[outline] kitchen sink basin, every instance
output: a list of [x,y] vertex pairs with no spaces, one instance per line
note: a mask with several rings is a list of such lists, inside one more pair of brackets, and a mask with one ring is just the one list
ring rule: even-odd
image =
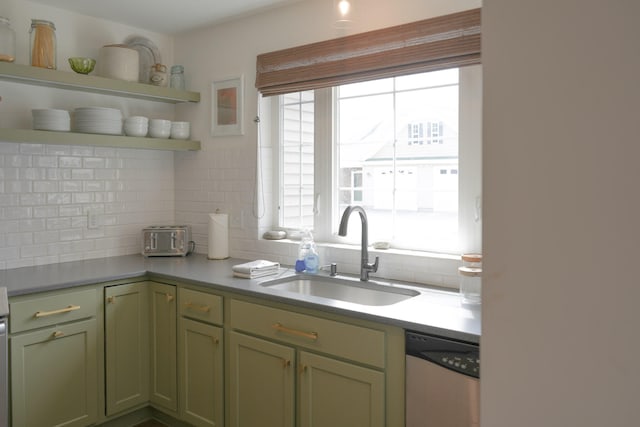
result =
[[419,295],[418,291],[381,284],[369,281],[365,282],[335,278],[300,276],[292,276],[284,278],[266,281],[260,284],[268,288],[306,296],[312,296],[371,306],[384,306],[400,302]]

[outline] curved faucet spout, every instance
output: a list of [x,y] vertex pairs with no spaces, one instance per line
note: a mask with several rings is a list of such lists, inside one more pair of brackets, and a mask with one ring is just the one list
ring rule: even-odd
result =
[[369,264],[368,249],[368,222],[365,210],[359,206],[348,206],[343,213],[339,227],[338,235],[343,236],[347,236],[347,228],[349,216],[354,212],[358,212],[360,216],[362,228],[361,239],[361,264],[360,281],[368,281],[370,271],[377,272],[379,261],[377,255],[373,264]]

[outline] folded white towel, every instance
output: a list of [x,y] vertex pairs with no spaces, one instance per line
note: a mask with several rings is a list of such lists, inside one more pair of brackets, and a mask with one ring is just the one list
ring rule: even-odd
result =
[[232,268],[234,276],[246,278],[256,278],[277,273],[279,269],[280,265],[279,263],[265,260],[257,260],[241,264],[235,265]]

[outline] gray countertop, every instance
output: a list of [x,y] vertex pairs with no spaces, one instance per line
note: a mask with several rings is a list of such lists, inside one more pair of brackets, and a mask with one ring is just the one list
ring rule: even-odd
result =
[[[146,258],[140,255],[132,255],[20,268],[0,271],[0,286],[6,287],[9,297],[45,291],[139,277],[145,275],[158,280],[167,279],[188,282],[215,290],[228,291],[374,321],[390,324],[407,329],[478,343],[481,331],[480,309],[462,306],[457,292],[440,288],[432,288],[410,283],[393,282],[393,286],[407,287],[419,291],[420,295],[394,304],[383,306],[369,306],[292,293],[268,288],[259,284],[266,280],[296,274],[291,268],[281,268],[278,275],[249,280],[233,277],[232,266],[247,261],[242,259],[208,260],[205,255],[193,254],[187,257],[156,257]],[[377,283],[390,284],[385,279],[371,278]]]

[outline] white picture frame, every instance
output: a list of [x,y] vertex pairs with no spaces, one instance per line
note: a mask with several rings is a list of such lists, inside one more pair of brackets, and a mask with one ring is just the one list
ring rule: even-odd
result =
[[244,76],[242,76],[212,82],[212,92],[211,90],[212,101],[211,132],[212,136],[223,136],[244,135],[243,119],[244,101]]

